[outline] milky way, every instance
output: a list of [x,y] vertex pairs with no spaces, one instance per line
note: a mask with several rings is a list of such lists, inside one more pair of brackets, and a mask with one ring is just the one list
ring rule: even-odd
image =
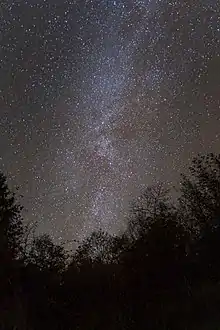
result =
[[69,1],[30,1],[3,1],[0,10],[1,19],[0,28],[1,49],[0,54],[0,103],[2,114],[0,121],[1,145],[1,168],[8,175],[11,186],[18,185],[23,196],[22,202],[25,207],[24,217],[27,221],[38,222],[38,232],[49,232],[54,238],[69,241],[82,238],[99,228],[116,234],[126,225],[126,212],[129,202],[146,186],[161,180],[173,184],[178,181],[179,173],[184,170],[193,156],[199,152],[219,151],[220,113],[220,15],[217,1],[134,1]]

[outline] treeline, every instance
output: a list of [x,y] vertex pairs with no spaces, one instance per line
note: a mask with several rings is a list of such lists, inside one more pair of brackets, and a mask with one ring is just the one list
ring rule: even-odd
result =
[[8,188],[5,176],[0,174],[0,329],[31,329],[81,329],[85,330],[150,329],[220,329],[220,323],[220,201],[220,155],[209,154],[194,159],[190,168],[190,175],[181,177],[179,198],[173,203],[169,197],[169,193],[162,184],[148,188],[131,205],[127,229],[121,236],[112,236],[100,230],[95,232],[82,243],[72,256],[61,246],[55,244],[47,234],[29,239],[29,228],[25,226],[21,217],[21,206],[16,202],[16,197]]

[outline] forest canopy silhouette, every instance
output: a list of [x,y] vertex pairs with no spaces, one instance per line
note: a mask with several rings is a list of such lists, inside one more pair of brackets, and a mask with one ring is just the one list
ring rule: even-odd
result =
[[0,173],[0,256],[1,260],[0,277],[0,329],[87,329],[139,329],[219,329],[220,319],[219,309],[220,303],[220,155],[210,154],[194,158],[189,169],[189,174],[180,176],[180,195],[174,203],[169,196],[169,192],[163,184],[147,187],[141,195],[131,203],[126,232],[117,236],[113,236],[101,230],[94,232],[82,242],[74,253],[65,250],[63,246],[54,243],[49,235],[30,235],[31,228],[26,225],[21,216],[22,207],[17,201],[15,193],[10,192],[5,175]]

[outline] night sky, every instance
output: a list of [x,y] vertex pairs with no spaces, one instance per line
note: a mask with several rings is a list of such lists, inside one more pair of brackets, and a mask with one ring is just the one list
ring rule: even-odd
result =
[[193,156],[200,152],[220,152],[220,6],[218,1],[210,0],[171,1],[159,0],[65,0],[7,0],[0,3],[0,148],[0,169],[7,175],[12,186],[18,186],[25,209],[24,216],[27,221],[38,222],[38,232],[47,232],[57,240],[81,239],[96,229],[100,228],[116,234],[125,227],[125,216],[128,204],[146,186],[158,181],[165,181],[173,185],[179,180],[179,174],[185,170]]

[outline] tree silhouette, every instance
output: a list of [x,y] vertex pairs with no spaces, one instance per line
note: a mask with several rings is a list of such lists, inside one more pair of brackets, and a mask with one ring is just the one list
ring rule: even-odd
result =
[[218,329],[219,319],[220,292],[219,288],[220,274],[219,242],[220,234],[220,156],[210,155],[194,158],[189,176],[182,175],[180,197],[175,205],[171,203],[168,192],[162,184],[147,188],[131,205],[127,229],[122,235],[113,236],[101,230],[94,232],[81,243],[71,257],[71,262],[67,263],[68,254],[63,247],[53,242],[49,235],[44,234],[31,240],[32,227],[28,226],[24,231],[20,213],[22,208],[16,203],[15,196],[8,188],[5,176],[0,175],[0,260],[1,264],[0,275],[0,329],[77,329],[81,330],[94,329],[148,329],[197,329],[208,322],[208,329]]
[[21,216],[21,212],[22,208],[15,200],[15,193],[11,192],[8,187],[5,176],[0,172],[0,253],[2,258],[4,254],[11,254],[11,257],[15,258],[18,257],[22,247],[21,246],[23,231]]
[[116,262],[125,242],[123,236],[113,236],[101,230],[99,230],[94,232],[81,243],[76,252],[75,257],[79,264],[88,263],[101,263],[106,264]]
[[180,206],[191,226],[194,225],[194,227],[202,231],[214,226],[220,219],[220,155],[215,155],[211,153],[205,156],[199,156],[193,159],[192,166],[190,166],[190,176],[182,175],[181,186],[181,197],[179,198]]
[[130,238],[135,240],[141,236],[141,235],[145,235],[151,225],[155,220],[157,216],[162,214],[167,210],[171,208],[171,204],[169,202],[168,191],[162,183],[147,187],[139,197],[135,200],[130,203],[130,215],[128,223],[127,234]]
[[67,256],[63,247],[53,243],[53,242],[49,235],[45,234],[42,235],[34,238],[28,254],[28,260],[27,262],[37,266],[40,270],[48,270],[57,271],[59,272],[64,270],[65,268]]
[[220,267],[218,249],[219,251],[220,225],[220,155],[211,154],[205,155],[201,155],[193,159],[192,166],[190,166],[190,175],[187,177],[186,175],[182,175],[181,186],[181,195],[179,199],[179,210],[191,233],[192,240],[191,249],[191,257],[193,261],[191,265],[191,273],[194,269],[194,281],[202,281],[215,278],[218,279],[220,274]]
[[20,329],[25,326],[26,312],[22,299],[22,288],[19,280],[20,274],[20,269],[21,265],[18,259],[22,252],[22,247],[23,229],[21,215],[22,207],[15,201],[15,194],[9,190],[5,176],[0,172],[0,264],[0,307],[0,326],[2,329],[7,328],[11,328],[20,326]]

